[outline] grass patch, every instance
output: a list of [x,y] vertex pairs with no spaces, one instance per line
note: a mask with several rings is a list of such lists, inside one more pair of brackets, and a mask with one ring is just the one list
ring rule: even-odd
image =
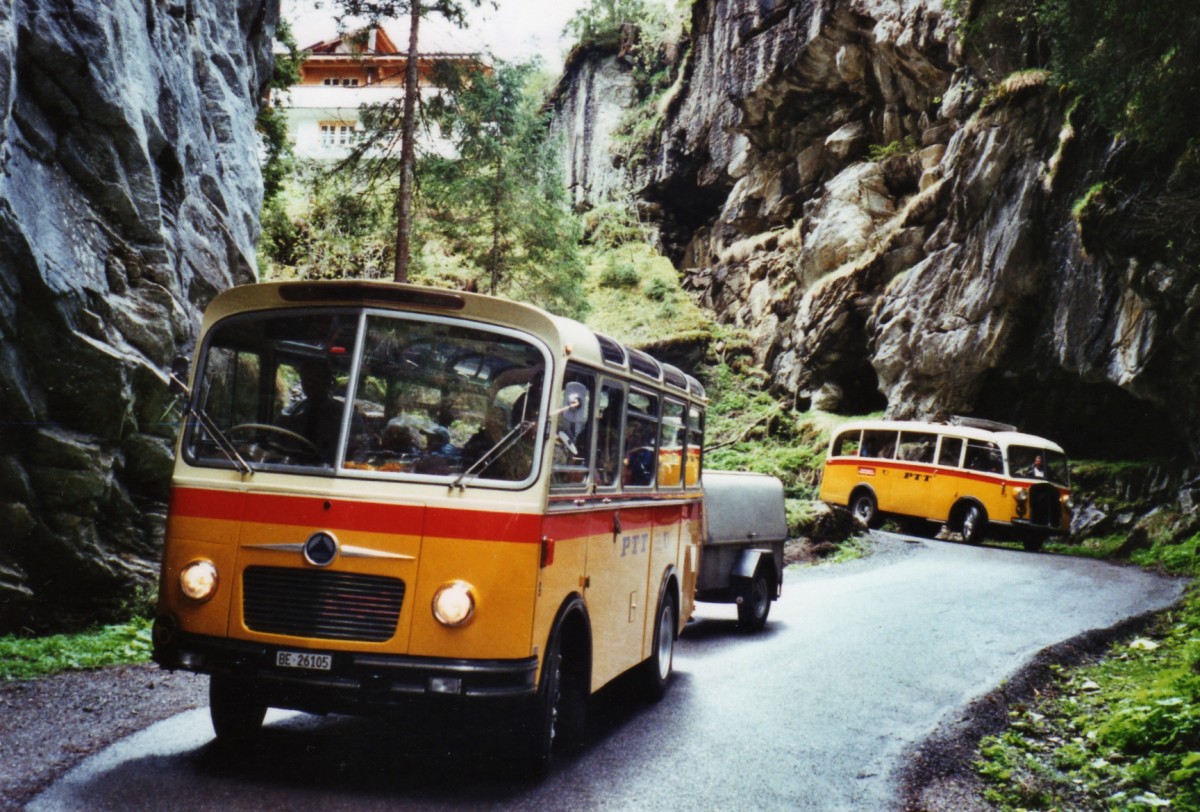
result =
[[136,618],[126,623],[105,626],[92,631],[32,638],[15,636],[0,637],[0,679],[7,680],[31,679],[69,670],[83,670],[121,664],[141,664],[149,661],[152,647],[151,636],[152,621],[147,618]]
[[[1146,636],[1113,645],[1101,661],[1076,669],[1062,669],[1034,704],[1014,709],[1008,731],[981,741],[976,768],[987,784],[985,799],[1002,810],[1035,809],[1200,810],[1200,589],[1193,585],[1182,606],[1164,614]],[[1199,533],[1180,542],[1158,542],[1134,555],[1135,563],[1181,574],[1200,576],[1200,537]],[[1121,538],[1094,539],[1093,549],[1098,556],[1120,544]]]

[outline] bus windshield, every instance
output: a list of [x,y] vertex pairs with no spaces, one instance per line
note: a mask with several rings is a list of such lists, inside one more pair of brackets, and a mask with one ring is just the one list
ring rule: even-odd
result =
[[[531,480],[542,433],[537,428],[544,404],[546,353],[539,345],[515,331],[419,315],[346,309],[267,311],[229,318],[211,329],[196,378],[195,402],[255,470],[285,470],[332,475],[336,472],[410,478],[455,477],[469,471],[471,479],[515,483]],[[186,458],[195,465],[220,467],[232,465],[209,432],[194,422],[183,440]]]
[[1014,445],[1008,448],[1009,471],[1012,476],[1047,480],[1069,486],[1068,458],[1059,452],[1043,448]]

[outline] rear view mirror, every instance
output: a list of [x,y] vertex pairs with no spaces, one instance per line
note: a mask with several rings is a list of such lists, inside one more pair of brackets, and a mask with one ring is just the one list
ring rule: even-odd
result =
[[589,415],[588,402],[589,392],[587,386],[579,382],[569,382],[564,386],[562,407],[560,413],[563,420],[573,426],[580,426],[586,423]]

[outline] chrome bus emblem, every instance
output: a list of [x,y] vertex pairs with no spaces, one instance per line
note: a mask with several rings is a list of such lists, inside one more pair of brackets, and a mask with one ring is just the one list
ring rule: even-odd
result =
[[323,531],[319,531],[308,538],[303,547],[303,554],[306,561],[313,566],[322,567],[328,566],[336,559],[339,549],[339,544],[336,538],[330,533]]

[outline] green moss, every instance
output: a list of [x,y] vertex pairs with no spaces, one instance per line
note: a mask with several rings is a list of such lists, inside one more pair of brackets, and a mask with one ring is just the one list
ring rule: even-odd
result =
[[151,620],[140,617],[127,623],[105,626],[89,632],[31,638],[15,636],[0,637],[0,679],[8,680],[36,678],[67,670],[82,670],[120,664],[148,663],[151,651]]

